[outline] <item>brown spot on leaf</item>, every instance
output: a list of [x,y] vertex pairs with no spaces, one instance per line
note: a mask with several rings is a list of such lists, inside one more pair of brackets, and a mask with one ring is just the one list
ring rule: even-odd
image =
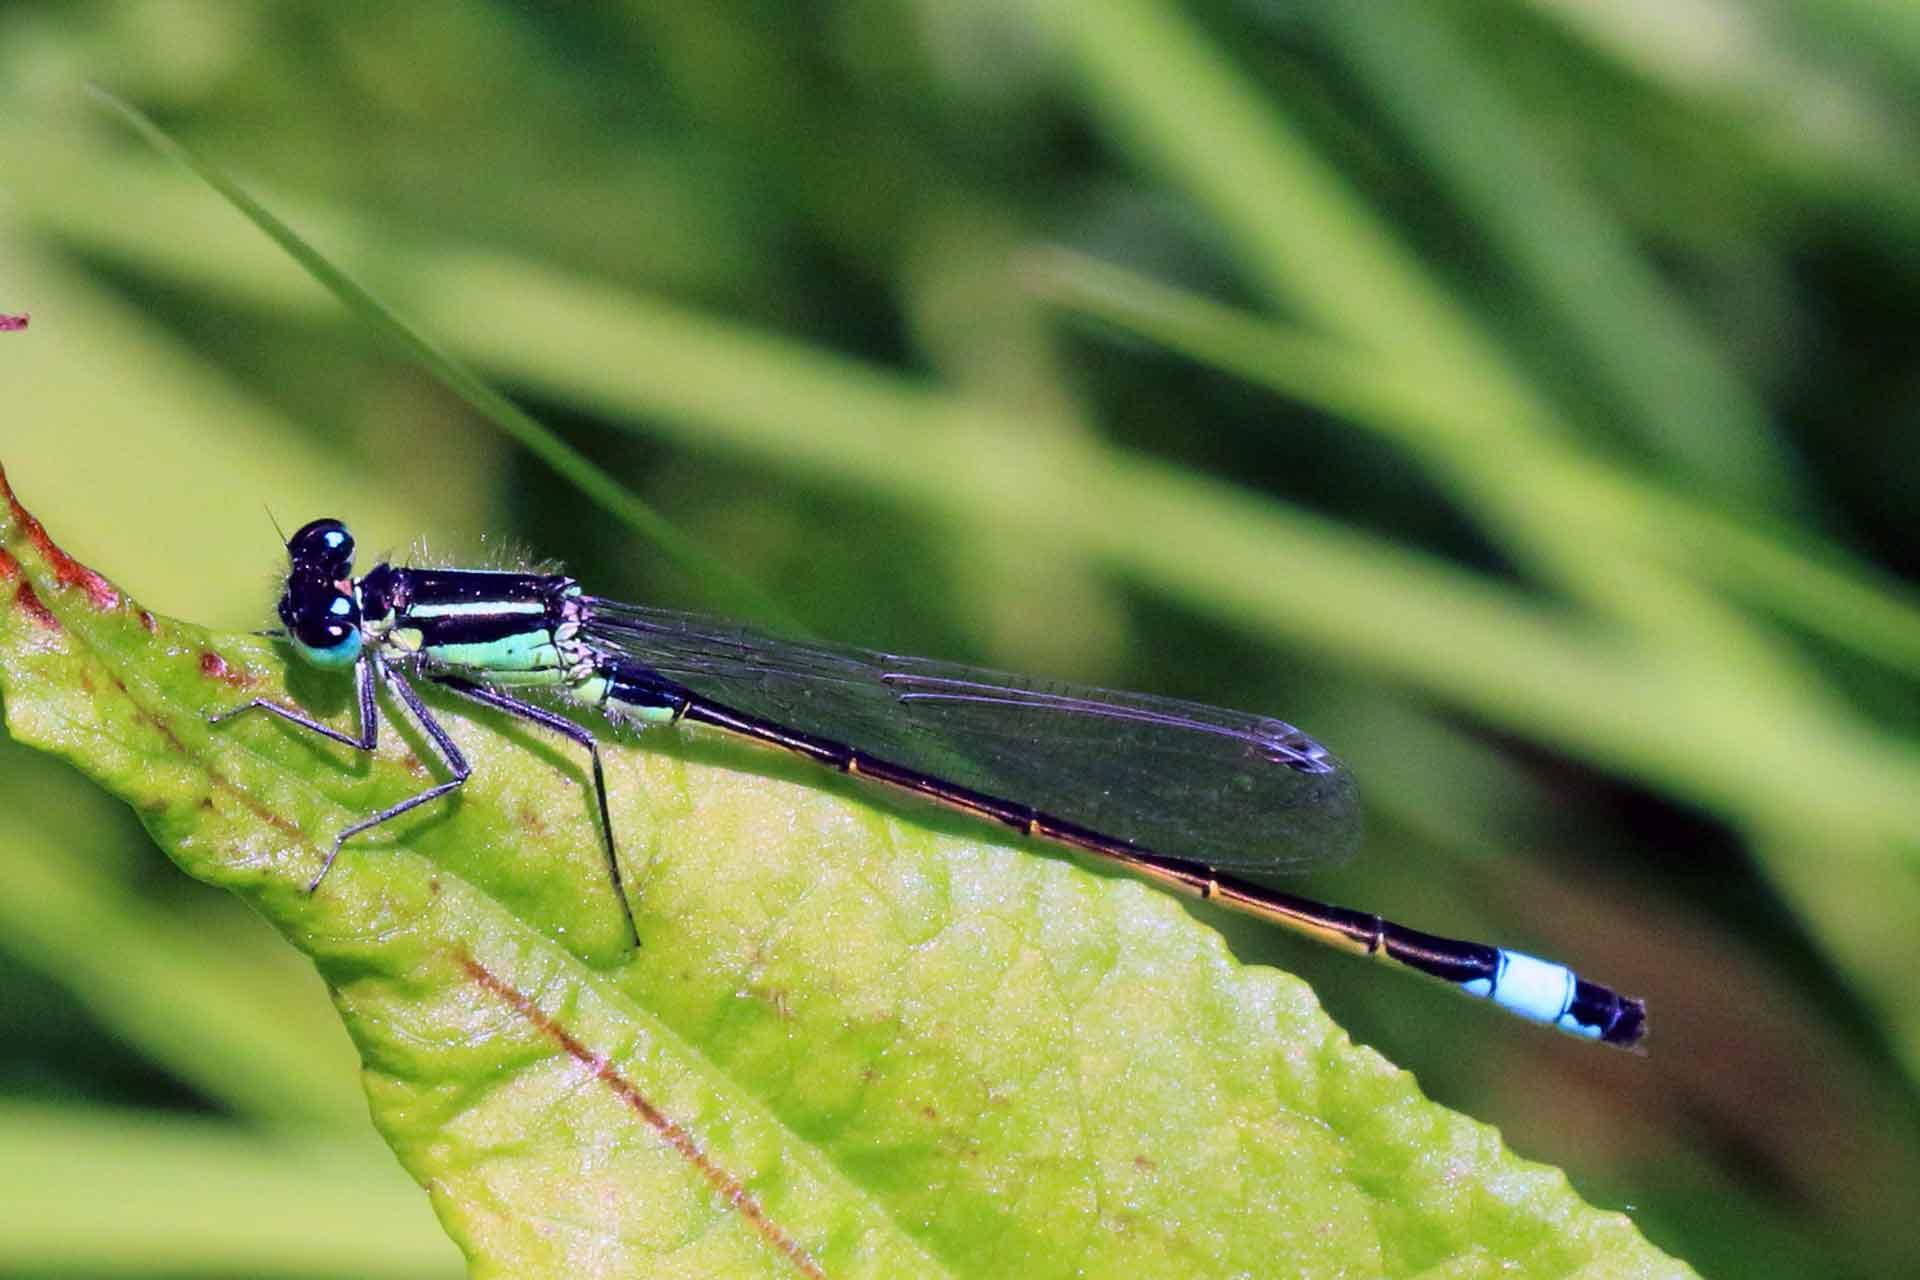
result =
[[44,629],[56,631],[61,630],[59,622],[39,598],[29,582],[21,581],[16,592],[16,602],[23,611]]
[[0,488],[4,490],[12,514],[28,538],[52,568],[56,582],[63,587],[81,587],[97,609],[115,608],[121,601],[120,593],[102,576],[71,557],[53,541],[36,518],[26,511],[5,481],[4,473],[0,471]]
[[[46,533],[42,525],[20,503],[8,483],[4,468],[0,468],[0,490],[15,521],[53,570],[55,582],[62,587],[81,587],[95,606],[102,610],[118,606],[122,598],[118,590],[101,575],[81,564],[62,550]],[[19,565],[11,555],[6,555],[6,572],[0,576],[13,577],[19,570]]]
[[198,666],[203,676],[221,681],[236,688],[248,687],[254,682],[246,673],[235,668],[221,655],[211,650],[201,652]]

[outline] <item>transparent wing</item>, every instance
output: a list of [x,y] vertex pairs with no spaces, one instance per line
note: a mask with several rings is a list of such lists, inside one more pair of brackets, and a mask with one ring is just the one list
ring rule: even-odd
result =
[[1282,721],[1168,698],[1098,689],[837,645],[793,640],[721,620],[587,597],[585,631],[594,646],[639,663],[705,698],[795,729],[843,742],[898,764],[1083,825],[1168,855],[1204,863],[1255,880],[1339,861],[1353,851],[1360,829],[1353,783],[1345,768],[1309,736]]

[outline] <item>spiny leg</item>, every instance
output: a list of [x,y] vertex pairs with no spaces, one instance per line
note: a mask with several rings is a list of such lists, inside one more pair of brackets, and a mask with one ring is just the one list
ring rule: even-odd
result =
[[637,926],[626,895],[613,832],[601,756],[596,738],[587,730],[560,715],[458,677],[436,675],[428,677],[435,683],[473,701],[553,730],[584,746],[589,753],[600,821],[611,882],[626,919],[633,944],[638,948],[640,941]]
[[434,717],[402,675],[375,658],[370,660],[380,677],[401,700],[427,735],[442,763],[453,776],[451,780],[429,788],[347,827],[336,835],[322,867],[306,887],[309,893],[314,892],[330,869],[347,839],[459,788],[471,775],[471,766],[452,738]]
[[440,784],[342,830],[334,838],[323,865],[307,886],[307,892],[314,893],[335,861],[346,839],[459,787],[472,772],[464,756],[402,677],[370,654],[355,663],[356,689],[360,727],[359,736],[349,735],[292,708],[260,698],[208,718],[214,725],[257,709],[369,754],[376,749],[380,719],[376,696],[376,676],[387,683],[405,703],[434,744],[443,764],[455,775],[451,781]]
[[309,717],[303,712],[263,698],[255,698],[240,706],[208,717],[208,724],[218,724],[254,710],[266,711],[284,720],[361,751],[371,753],[376,749],[379,724],[379,715],[375,696],[374,659],[369,655],[360,658],[355,665],[356,687],[360,729],[359,736],[352,736]]

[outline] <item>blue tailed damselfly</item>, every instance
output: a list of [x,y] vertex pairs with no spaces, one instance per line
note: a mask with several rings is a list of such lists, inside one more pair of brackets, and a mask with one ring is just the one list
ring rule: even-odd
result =
[[217,722],[256,708],[366,752],[377,745],[377,686],[386,685],[415,719],[452,777],[339,831],[308,891],[317,889],[347,839],[460,787],[472,772],[461,750],[411,686],[409,675],[569,737],[588,751],[610,879],[636,945],[640,939],[623,883],[597,740],[585,727],[505,690],[529,690],[596,709],[618,724],[705,724],[1112,862],[1150,880],[1348,950],[1404,965],[1521,1016],[1591,1040],[1632,1047],[1645,1032],[1644,1004],[1525,953],[1427,934],[1367,913],[1313,901],[1270,887],[1269,877],[1338,858],[1357,841],[1358,819],[1351,775],[1310,736],[1278,720],[1159,697],[1078,687],[835,645],[786,640],[739,625],[594,597],[562,574],[379,566],[354,579],[352,537],[342,522],[323,518],[301,527],[287,543],[290,566],[278,611],[297,654],[318,667],[355,672],[360,734],[350,735],[264,698],[212,717]]

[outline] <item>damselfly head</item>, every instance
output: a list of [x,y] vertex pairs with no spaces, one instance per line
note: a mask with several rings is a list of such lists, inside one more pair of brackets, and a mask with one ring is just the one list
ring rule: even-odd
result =
[[344,523],[333,519],[318,519],[303,526],[288,540],[289,572],[277,610],[300,657],[314,665],[331,668],[349,667],[358,659],[363,642],[360,609],[351,582],[354,542]]

